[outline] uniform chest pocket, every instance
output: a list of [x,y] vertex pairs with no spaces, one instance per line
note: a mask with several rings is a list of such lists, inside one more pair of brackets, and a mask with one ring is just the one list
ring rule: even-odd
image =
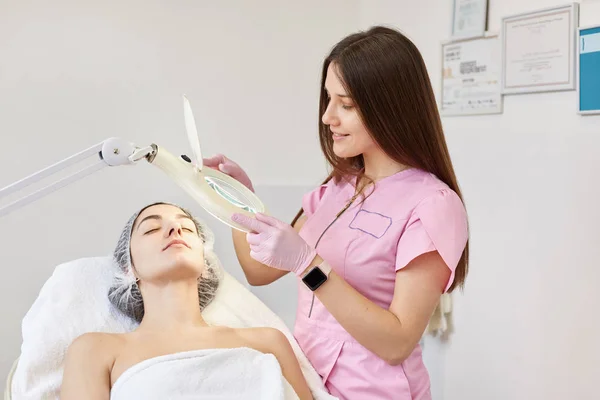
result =
[[395,277],[395,260],[398,235],[398,230],[402,222],[395,221],[391,217],[381,213],[362,209],[355,214],[348,225],[349,231],[354,232],[353,238],[349,244],[344,265],[344,279],[363,295],[379,304],[383,304],[388,300],[389,294],[393,292]]
[[392,225],[392,219],[389,217],[380,213],[360,209],[349,224],[350,229],[358,230],[377,239],[382,238]]

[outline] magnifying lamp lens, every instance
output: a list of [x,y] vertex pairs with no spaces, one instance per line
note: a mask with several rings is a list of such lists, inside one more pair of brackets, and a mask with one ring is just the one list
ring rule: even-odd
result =
[[252,201],[245,196],[228,183],[218,178],[205,176],[204,178],[210,187],[218,194],[226,200],[233,205],[252,213],[257,213],[256,209],[252,205]]

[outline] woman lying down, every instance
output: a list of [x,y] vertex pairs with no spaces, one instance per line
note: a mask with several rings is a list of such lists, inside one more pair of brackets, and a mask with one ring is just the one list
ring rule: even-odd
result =
[[273,328],[254,328],[238,329],[207,325],[200,312],[213,298],[219,283],[211,250],[204,252],[206,230],[190,213],[174,205],[158,203],[146,207],[132,217],[122,232],[115,254],[120,270],[109,293],[110,301],[121,311],[139,322],[138,328],[129,333],[86,333],[72,343],[67,353],[60,399],[106,399],[119,400],[142,399],[216,398],[229,399],[285,399],[289,398],[312,399],[311,393],[291,346],[283,333]]

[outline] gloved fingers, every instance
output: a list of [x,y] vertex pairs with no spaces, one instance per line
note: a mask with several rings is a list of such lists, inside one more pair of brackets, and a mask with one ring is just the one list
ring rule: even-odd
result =
[[218,154],[208,158],[204,158],[203,161],[204,166],[206,166],[212,168],[217,169],[219,165],[225,162],[225,156],[221,154]]
[[259,252],[255,251],[256,250],[251,249],[250,254],[251,258],[257,261],[261,262],[261,258]]
[[273,227],[280,228],[287,226],[288,225],[274,217],[261,213],[256,213],[256,220],[257,220],[266,224]]
[[259,233],[267,231],[271,228],[269,225],[254,218],[248,217],[246,215],[235,213],[231,219],[235,222],[239,224],[249,230],[254,232]]
[[222,172],[233,177],[234,173],[239,171],[239,167],[236,166],[231,164],[231,163],[227,161],[218,165],[218,169]]
[[247,241],[250,246],[258,247],[262,243],[263,239],[261,234],[250,232],[251,233],[247,233],[246,237]]

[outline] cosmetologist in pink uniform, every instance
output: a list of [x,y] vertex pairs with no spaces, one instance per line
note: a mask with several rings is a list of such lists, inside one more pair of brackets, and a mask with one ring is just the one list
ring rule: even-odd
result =
[[[404,35],[390,28],[374,27],[366,31],[349,35],[336,44],[324,61],[321,84],[319,136],[324,155],[333,170],[322,185],[303,196],[301,210],[290,224],[260,213],[253,219],[236,213],[231,219],[249,228],[251,233],[232,231],[236,253],[249,284],[266,285],[291,272],[299,278],[298,307],[294,333],[299,344],[320,375],[331,394],[341,399],[431,400],[429,376],[423,362],[419,342],[441,295],[463,285],[468,266],[468,225],[466,212],[447,148],[435,99],[425,65],[417,48]],[[220,169],[253,190],[251,181],[239,165],[221,154],[203,161],[206,166]]]

